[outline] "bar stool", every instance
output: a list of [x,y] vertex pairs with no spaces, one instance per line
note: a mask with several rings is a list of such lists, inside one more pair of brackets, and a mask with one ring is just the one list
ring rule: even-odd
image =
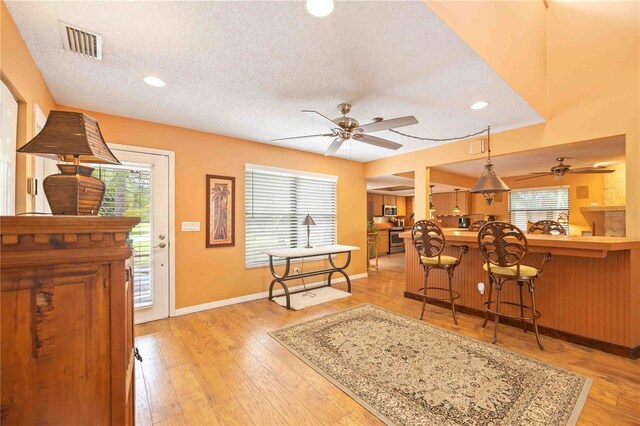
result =
[[529,227],[528,233],[533,234],[558,235],[566,235],[566,229],[559,223],[555,221],[551,220],[542,220],[536,222]]
[[485,220],[478,220],[474,222],[473,222],[468,229],[468,231],[479,231],[482,226],[488,222]]
[[[537,342],[541,350],[544,350],[538,331],[537,320],[542,316],[536,308],[535,295],[535,280],[541,276],[545,264],[551,260],[551,253],[541,253],[530,250],[525,234],[516,226],[505,222],[488,222],[480,230],[478,234],[478,244],[484,261],[483,268],[488,273],[489,281],[488,301],[483,303],[486,312],[483,327],[487,325],[490,313],[494,315],[495,328],[492,343],[496,343],[500,317],[522,320],[523,329],[526,333],[526,320],[532,321]],[[519,288],[520,303],[501,301],[501,293],[503,285],[508,282],[516,282]],[[539,254],[543,256],[542,264],[539,269],[522,264],[523,259],[526,254]],[[520,307],[520,316],[504,314],[500,312],[501,303]],[[530,295],[531,307],[524,304],[523,290],[526,283]],[[494,285],[496,289],[495,311],[491,309],[492,301],[492,289]],[[525,310],[531,311],[531,316],[525,316]]]
[[[420,319],[421,321],[424,315],[427,297],[427,290],[436,290],[448,292],[449,296],[444,298],[438,297],[431,297],[434,299],[451,302],[451,306],[454,323],[458,324],[456,316],[455,300],[459,298],[460,294],[452,289],[452,282],[454,270],[460,263],[463,254],[468,251],[468,246],[464,245],[454,245],[446,243],[442,230],[433,222],[426,220],[419,220],[413,226],[411,232],[413,244],[417,251],[420,263],[424,271],[424,287],[419,289],[418,292],[422,291],[423,301]],[[433,269],[441,269],[446,271],[448,276],[448,288],[444,287],[427,287],[429,272]],[[441,254],[445,246],[461,249],[457,257]]]

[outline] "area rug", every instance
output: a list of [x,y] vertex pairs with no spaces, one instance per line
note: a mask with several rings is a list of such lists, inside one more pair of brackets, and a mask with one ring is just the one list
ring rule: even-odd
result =
[[591,386],[591,380],[573,373],[511,352],[372,305],[365,304],[272,332],[271,336],[387,424],[406,425],[572,425],[576,423]]
[[[307,292],[303,292],[290,295],[290,308],[296,310],[301,310],[306,308],[342,298],[351,296],[351,293],[339,290],[332,287],[324,287],[320,288],[311,289]],[[286,297],[284,296],[273,297],[273,301],[282,306],[286,306]]]

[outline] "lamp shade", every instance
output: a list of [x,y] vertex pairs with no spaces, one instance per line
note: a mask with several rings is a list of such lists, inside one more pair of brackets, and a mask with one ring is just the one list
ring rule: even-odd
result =
[[485,164],[485,169],[475,184],[470,191],[472,193],[490,193],[507,192],[511,190],[500,177],[495,174],[492,163]]
[[121,164],[109,149],[104,140],[97,121],[84,113],[60,111],[51,111],[43,128],[32,140],[17,150],[17,152],[28,153],[63,161],[94,163]]
[[313,219],[310,215],[311,214],[307,214],[305,218],[302,223],[302,225],[308,225],[306,226],[312,225],[316,225],[315,221]]

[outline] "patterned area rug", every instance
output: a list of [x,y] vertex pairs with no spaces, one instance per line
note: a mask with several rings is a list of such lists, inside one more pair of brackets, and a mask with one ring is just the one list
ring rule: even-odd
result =
[[591,386],[591,380],[567,371],[508,351],[372,305],[365,304],[270,333],[276,340],[386,423],[401,425],[572,425],[577,421]]

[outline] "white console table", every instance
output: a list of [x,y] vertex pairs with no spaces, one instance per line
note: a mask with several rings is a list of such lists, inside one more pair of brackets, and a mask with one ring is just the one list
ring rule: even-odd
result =
[[[269,300],[273,300],[273,288],[276,283],[281,284],[285,292],[287,309],[290,309],[290,294],[298,293],[305,290],[301,290],[294,292],[290,292],[285,281],[328,274],[327,286],[331,286],[331,281],[333,274],[340,273],[345,277],[347,284],[347,291],[351,293],[351,283],[348,275],[344,270],[349,266],[351,259],[351,252],[360,249],[358,246],[338,245],[332,245],[309,248],[291,248],[267,250],[262,253],[269,255],[269,265],[271,273],[274,278],[271,282],[269,289]],[[326,256],[332,268],[317,270],[291,275],[291,261],[294,260],[322,256]],[[285,260],[285,266],[284,273],[279,276],[275,270],[274,258]],[[342,254],[346,254],[346,260],[343,266],[337,266],[334,262],[332,255]]]

